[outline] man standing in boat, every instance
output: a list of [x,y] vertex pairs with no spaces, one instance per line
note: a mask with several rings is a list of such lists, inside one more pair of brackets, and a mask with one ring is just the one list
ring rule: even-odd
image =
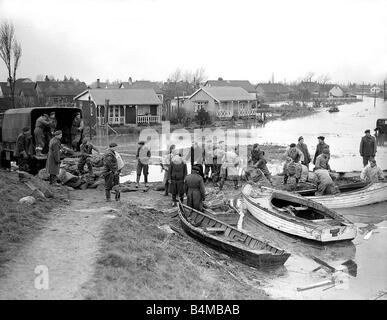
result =
[[313,164],[317,163],[316,162],[317,157],[321,154],[322,154],[324,149],[328,149],[329,151],[329,145],[325,143],[325,137],[323,136],[319,136],[318,139],[318,143],[316,147],[315,156],[314,154]]
[[314,171],[320,169],[324,169],[330,171],[331,171],[331,169],[329,163],[330,156],[329,151],[329,149],[324,149],[322,154],[319,155],[316,159],[315,164]]
[[374,159],[375,155],[377,151],[376,141],[375,137],[371,136],[369,128],[365,131],[365,136],[362,137],[360,145],[360,149],[359,152],[363,159],[363,164],[364,168],[368,164],[369,160]]
[[191,174],[187,175],[185,179],[184,186],[185,192],[187,196],[187,205],[190,207],[199,211],[203,211],[203,202],[205,199],[205,188],[203,179],[200,174],[200,169],[199,165],[193,165]]
[[362,171],[360,177],[363,180],[373,183],[380,181],[384,181],[385,180],[383,172],[380,167],[377,166],[376,161],[375,159],[371,159],[369,162],[369,166],[368,164]]

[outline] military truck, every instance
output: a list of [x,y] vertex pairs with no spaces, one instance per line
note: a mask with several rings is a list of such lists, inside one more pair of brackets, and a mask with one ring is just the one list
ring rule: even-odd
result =
[[[37,118],[43,114],[48,114],[54,111],[56,113],[57,125],[57,129],[63,131],[63,136],[61,140],[62,144],[71,148],[71,126],[77,112],[82,113],[81,109],[77,108],[59,107],[36,107],[32,108],[27,108],[7,109],[0,119],[0,166],[10,168],[11,162],[16,160],[14,156],[16,147],[16,141],[18,136],[24,127],[30,127],[33,139],[33,144],[35,145],[34,131]],[[37,157],[34,155],[35,162],[39,168],[40,167],[44,166],[47,158],[48,147],[47,145],[43,152],[43,157]]]
[[378,147],[379,146],[383,146],[386,139],[387,131],[387,119],[383,118],[385,119],[377,119],[376,124],[376,131],[375,133],[377,134],[376,138]]

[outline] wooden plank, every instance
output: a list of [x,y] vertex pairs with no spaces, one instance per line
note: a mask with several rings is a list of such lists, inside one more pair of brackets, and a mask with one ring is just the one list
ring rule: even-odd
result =
[[224,233],[225,231],[225,229],[224,228],[208,227],[204,229],[206,230],[204,231],[211,233]]

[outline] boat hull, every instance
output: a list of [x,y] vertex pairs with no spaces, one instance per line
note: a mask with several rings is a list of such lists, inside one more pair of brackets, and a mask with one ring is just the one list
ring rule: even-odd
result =
[[381,202],[387,201],[387,183],[379,182],[380,183],[375,183],[365,187],[358,190],[351,191],[334,195],[312,196],[305,197],[312,200],[332,209],[342,208],[346,208],[362,206],[373,204]]
[[[247,250],[237,241],[233,242],[226,240],[211,234],[204,232],[203,229],[193,226],[186,218],[179,206],[179,215],[181,222],[182,228],[190,235],[201,242],[206,244],[213,248],[225,253],[250,266],[263,268],[283,265],[291,255],[283,250],[274,248],[271,249],[275,252],[268,251],[257,253],[253,251]],[[214,227],[224,226],[230,235],[235,234],[236,236],[241,232],[223,222],[214,220],[216,221]],[[245,238],[244,243],[249,244],[259,241],[255,238],[245,234]]]
[[321,243],[335,242],[337,241],[352,240],[356,237],[357,229],[355,225],[349,222],[339,226],[335,225],[329,226],[309,221],[302,222],[301,219],[289,217],[285,218],[265,208],[259,206],[255,200],[244,192],[242,192],[245,207],[252,215],[256,219],[262,223],[270,227],[283,232],[307,239],[317,241]]

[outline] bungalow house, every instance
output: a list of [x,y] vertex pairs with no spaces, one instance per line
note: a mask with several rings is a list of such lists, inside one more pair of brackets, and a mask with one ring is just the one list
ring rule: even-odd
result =
[[242,88],[249,93],[252,97],[256,99],[257,95],[256,90],[252,84],[247,80],[208,80],[202,85],[205,87],[225,87],[229,86],[234,87],[238,87]]
[[345,95],[345,93],[343,89],[338,85],[333,85],[329,92],[328,96],[333,98],[337,98],[344,97]]
[[281,83],[261,83],[256,86],[256,91],[258,98],[262,100],[267,102],[272,101],[279,101],[288,100],[292,91],[289,87]]
[[74,98],[76,105],[82,109],[85,118],[89,118],[92,125],[100,126],[105,124],[107,119],[109,125],[136,125],[146,123],[161,123],[161,102],[154,91],[155,90],[149,89],[87,89]]
[[73,98],[88,88],[84,82],[76,81],[55,81],[47,80],[45,81],[37,81],[35,87],[39,101],[42,106],[65,106],[72,107],[74,102]]
[[201,87],[196,91],[184,102],[183,107],[188,113],[195,114],[202,108],[208,112],[212,118],[216,118],[225,119],[233,117],[242,117],[255,115],[256,99],[251,96],[247,91],[240,87],[225,86],[221,87],[213,86],[208,87]]

